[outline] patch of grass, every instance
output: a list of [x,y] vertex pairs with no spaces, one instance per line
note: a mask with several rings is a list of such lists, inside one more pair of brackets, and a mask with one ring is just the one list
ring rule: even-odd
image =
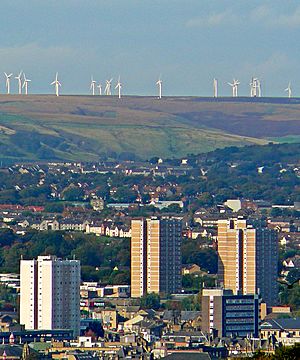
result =
[[270,138],[269,140],[273,142],[282,143],[300,143],[300,135],[290,135],[286,136]]
[[[299,122],[300,116],[300,102],[294,101],[291,105],[286,99],[255,101],[248,99],[239,99],[235,100],[223,98],[217,99],[189,97],[183,98],[165,98],[160,101],[149,97],[125,97],[120,101],[115,97],[62,96],[58,98],[51,96],[36,96],[20,97],[18,101],[9,101],[9,97],[0,95],[0,128],[10,130],[0,133],[0,157],[11,157],[14,150],[18,159],[21,155],[29,159],[40,159],[53,156],[58,159],[75,161],[86,160],[97,160],[101,155],[113,152],[117,154],[129,153],[143,159],[155,156],[164,157],[183,157],[190,153],[202,153],[229,146],[240,146],[252,144],[264,144],[269,141],[284,142],[298,142],[300,138]],[[6,152],[7,146],[12,151]]]

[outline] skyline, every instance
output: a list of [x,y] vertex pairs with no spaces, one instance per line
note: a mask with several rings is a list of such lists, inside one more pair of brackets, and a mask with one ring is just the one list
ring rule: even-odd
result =
[[[161,73],[164,84],[164,95],[183,95],[212,96],[212,78],[218,78],[220,95],[229,96],[231,92],[226,83],[237,77],[241,82],[239,93],[245,95],[249,93],[249,79],[254,76],[261,79],[263,96],[285,96],[284,90],[291,80],[294,95],[300,94],[300,66],[296,60],[298,45],[296,41],[300,26],[300,5],[288,0],[283,4],[279,1],[254,1],[248,4],[231,1],[224,2],[187,0],[183,6],[180,0],[164,1],[145,1],[141,4],[138,0],[86,1],[54,0],[42,5],[37,0],[28,0],[26,4],[18,0],[14,2],[3,0],[0,7],[5,9],[1,24],[0,72],[12,72],[16,75],[22,68],[32,81],[30,88],[31,93],[52,93],[48,84],[53,80],[53,74],[59,72],[63,86],[61,94],[86,94],[89,86],[91,73],[99,81],[103,82],[120,74],[125,84],[124,93],[135,95],[151,95],[155,93],[155,81]],[[4,83],[2,78],[0,84],[0,92],[4,93]],[[24,28],[23,18],[30,19]]]
[[[121,90],[124,86],[120,81],[120,75],[113,86],[114,77],[109,80],[96,80],[91,75],[91,81],[88,88],[81,93],[60,93],[59,89],[63,86],[58,79],[58,72],[56,72],[54,81],[50,83],[50,86],[54,87],[56,96],[64,95],[68,96],[77,95],[86,96],[90,95],[95,96],[117,96],[120,100],[122,96],[158,97],[156,98],[160,99],[163,97],[185,97],[186,95],[163,94],[162,89],[163,80],[159,77],[155,84],[157,88],[157,94],[152,93],[147,95],[141,94],[121,94]],[[212,94],[199,95],[195,94],[187,96],[189,97],[218,98],[228,98],[232,97],[236,98],[240,97],[245,98],[249,97],[254,98],[258,97],[275,98],[282,98],[286,97],[291,98],[297,98],[300,96],[292,95],[292,85],[290,81],[287,86],[283,91],[286,96],[270,96],[262,94],[260,79],[251,77],[249,84],[249,94],[238,94],[238,88],[240,84],[239,80],[233,79],[232,83],[228,82],[220,83],[218,79],[214,78],[212,80]],[[44,93],[30,93],[28,90],[28,83],[32,81],[27,78],[24,72],[20,71],[17,75],[13,73],[8,74],[4,71],[5,81],[5,92],[0,94],[1,95],[50,95],[53,93],[48,91]],[[219,84],[222,86],[228,84],[231,88],[231,95],[226,93],[220,94],[219,91]],[[103,94],[102,92],[102,81],[106,84]],[[96,94],[96,88],[100,89]]]

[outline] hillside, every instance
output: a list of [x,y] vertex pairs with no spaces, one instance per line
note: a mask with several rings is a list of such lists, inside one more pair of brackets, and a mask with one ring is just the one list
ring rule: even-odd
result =
[[297,141],[300,137],[300,99],[276,99],[222,98],[170,97],[159,100],[149,97],[125,97],[120,100],[115,97],[70,96],[32,95],[28,96],[0,95],[0,159],[5,160],[9,159],[26,160],[75,160],[96,161],[101,156],[131,158],[135,156],[139,158],[149,158],[153,156],[170,157],[180,157],[192,153],[208,152],[218,148],[251,144],[266,144],[270,139],[278,141]]

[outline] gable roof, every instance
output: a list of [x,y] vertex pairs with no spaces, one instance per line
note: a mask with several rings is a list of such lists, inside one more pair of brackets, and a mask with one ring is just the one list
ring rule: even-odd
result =
[[165,357],[164,359],[175,360],[210,360],[211,358],[208,353],[192,352],[180,352],[178,353],[174,353]]
[[261,329],[264,330],[270,329],[275,330],[300,330],[300,317],[296,318],[290,318],[276,319],[272,319],[265,321],[261,324]]

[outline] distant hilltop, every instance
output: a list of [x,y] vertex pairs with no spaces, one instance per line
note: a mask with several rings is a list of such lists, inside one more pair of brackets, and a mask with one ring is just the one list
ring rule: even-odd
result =
[[265,144],[269,142],[300,142],[300,98],[269,98],[259,97],[255,98],[245,97],[232,98],[176,97],[164,97],[159,100],[154,97],[125,96],[120,99],[116,96],[73,96],[33,95],[24,96],[14,95],[0,95],[0,160],[57,160],[96,161],[100,158],[145,159],[155,156],[164,157],[182,157],[192,153],[201,153],[229,146],[240,146],[252,144]]

